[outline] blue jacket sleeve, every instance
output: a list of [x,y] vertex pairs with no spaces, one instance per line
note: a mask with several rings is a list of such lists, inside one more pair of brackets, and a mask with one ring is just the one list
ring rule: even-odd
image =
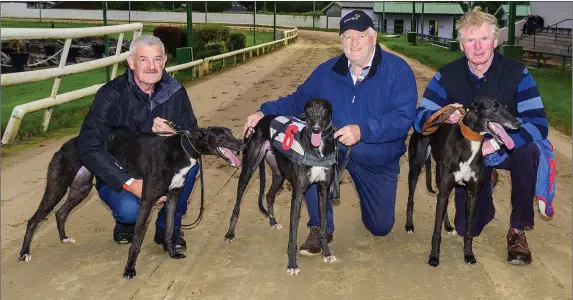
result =
[[417,99],[417,89],[415,77],[409,66],[404,61],[394,70],[393,87],[389,99],[380,99],[381,105],[386,105],[391,107],[386,114],[376,117],[366,118],[358,122],[362,141],[366,143],[383,143],[396,140],[406,135],[414,122]]
[[259,110],[265,115],[274,114],[288,116],[293,116],[297,117],[304,112],[304,106],[307,101],[315,97],[316,97],[317,92],[320,88],[321,82],[318,73],[321,66],[318,66],[306,80],[305,82],[297,87],[296,91],[289,95],[280,98],[274,101],[269,101],[262,104]]
[[123,184],[132,177],[126,170],[122,168],[112,155],[107,150],[105,146],[106,140],[113,127],[113,123],[118,110],[117,105],[119,98],[119,94],[117,91],[108,89],[103,86],[96,94],[93,102],[88,113],[85,118],[80,130],[79,135],[77,139],[79,148],[80,162],[91,172],[114,190],[120,191]]
[[416,111],[416,119],[414,123],[414,130],[420,134],[423,126],[429,117],[438,110],[447,105],[447,95],[445,90],[440,83],[441,75],[439,71],[430,81],[425,91],[418,107]]
[[542,100],[536,84],[527,68],[524,68],[522,78],[518,86],[516,96],[518,116],[515,116],[523,123],[517,131],[508,131],[515,144],[515,148],[518,148],[529,142],[542,140],[547,138],[548,132],[548,122]]

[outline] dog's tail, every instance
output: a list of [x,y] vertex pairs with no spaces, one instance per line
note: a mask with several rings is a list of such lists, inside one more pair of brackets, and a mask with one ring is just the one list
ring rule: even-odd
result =
[[263,202],[264,192],[266,183],[265,164],[264,158],[259,164],[259,172],[260,186],[258,202],[259,208],[262,213],[267,217],[270,217],[268,210],[264,207]]
[[427,189],[430,193],[435,194],[435,190],[433,190],[432,183],[432,175],[431,158],[432,157],[428,156],[425,162],[426,183],[426,185]]

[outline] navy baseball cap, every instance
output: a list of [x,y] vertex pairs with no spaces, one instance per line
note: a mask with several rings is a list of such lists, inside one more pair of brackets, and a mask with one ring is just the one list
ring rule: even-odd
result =
[[352,29],[363,32],[370,27],[374,28],[373,22],[370,16],[367,15],[364,11],[360,10],[354,10],[341,18],[339,28],[339,34],[341,34],[347,30]]

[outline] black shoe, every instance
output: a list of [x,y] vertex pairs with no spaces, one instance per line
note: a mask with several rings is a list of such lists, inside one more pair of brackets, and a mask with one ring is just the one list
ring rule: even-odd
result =
[[116,224],[114,229],[114,233],[113,237],[115,242],[119,244],[128,244],[132,242],[135,225],[130,225],[121,223],[116,221]]
[[[175,246],[176,251],[177,250],[186,250],[186,242],[184,239],[184,235],[183,231],[179,230],[175,230],[174,229],[172,238]],[[165,240],[165,230],[163,229],[157,228],[156,231],[154,238],[154,242],[157,244],[162,245],[164,240]]]

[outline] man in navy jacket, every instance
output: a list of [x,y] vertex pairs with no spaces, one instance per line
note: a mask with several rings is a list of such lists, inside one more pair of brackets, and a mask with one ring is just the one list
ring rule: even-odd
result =
[[[333,58],[319,65],[305,82],[293,93],[277,100],[264,103],[257,112],[247,118],[245,132],[255,125],[265,114],[274,114],[290,116],[298,116],[302,113],[305,103],[312,98],[321,98],[329,100],[333,106],[333,125],[340,129],[334,134],[345,146],[353,146],[348,168],[360,199],[363,223],[372,234],[378,236],[387,235],[393,227],[397,186],[397,176],[400,170],[399,160],[406,150],[405,142],[408,132],[414,121],[417,101],[417,90],[414,74],[405,61],[399,57],[382,50],[377,41],[377,34],[373,29],[372,19],[363,11],[355,10],[343,17],[340,22],[340,37],[345,54]],[[305,195],[309,216],[310,234],[300,250],[302,255],[316,255],[320,253],[318,197],[316,185],[312,185]],[[334,230],[332,203],[329,200],[328,217],[329,243]],[[342,147],[340,158],[345,157],[346,147]]]
[[[129,69],[121,76],[107,83],[98,90],[80,131],[78,140],[81,163],[96,176],[96,188],[101,199],[109,206],[116,221],[114,232],[114,241],[122,244],[131,242],[137,215],[139,211],[143,180],[125,170],[105,149],[106,138],[112,129],[119,128],[142,132],[174,132],[163,120],[167,119],[188,130],[198,129],[197,122],[185,88],[164,70],[166,59],[164,46],[160,39],[151,35],[144,35],[131,42],[128,60]],[[186,248],[186,243],[180,230],[181,219],[187,208],[187,203],[193,187],[199,166],[195,166],[187,173],[185,186],[180,194],[176,208],[175,223],[173,238],[177,249]],[[155,242],[159,244],[163,242],[165,229],[165,208],[162,208],[157,216]]]
[[[532,229],[534,224],[534,212],[533,205],[540,155],[537,142],[547,141],[548,129],[548,122],[542,100],[532,75],[522,63],[505,57],[494,50],[497,46],[499,30],[496,18],[476,7],[459,21],[457,28],[460,47],[466,55],[442,67],[429,83],[418,108],[414,129],[419,132],[428,118],[436,111],[449,104],[469,108],[473,97],[486,96],[496,99],[505,105],[512,114],[523,123],[518,130],[508,132],[515,144],[514,148],[510,151],[502,145],[498,145],[495,140],[487,137],[482,147],[486,169],[482,172],[484,182],[488,182],[494,168],[510,170],[512,211],[509,220],[510,227],[507,234],[508,252],[507,261],[512,264],[530,264],[532,260],[524,230]],[[492,196],[492,185],[484,184],[478,193],[472,228],[472,236],[479,236],[483,229],[495,216],[495,209]],[[462,237],[465,232],[465,208],[466,188],[458,185],[455,190],[455,200],[456,212],[454,221],[456,230]],[[462,115],[456,112],[445,123],[457,123]]]

